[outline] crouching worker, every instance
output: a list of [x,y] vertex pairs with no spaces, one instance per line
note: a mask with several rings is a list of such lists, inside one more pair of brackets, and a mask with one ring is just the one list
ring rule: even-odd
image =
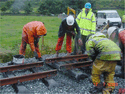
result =
[[79,45],[82,45],[82,42],[80,33],[80,29],[76,21],[72,15],[70,15],[62,21],[60,27],[59,26],[58,38],[59,36],[58,41],[55,49],[56,51],[56,57],[58,57],[59,51],[61,49],[63,42],[65,34],[65,32],[67,36],[66,40],[66,44],[67,56],[69,56],[72,51],[71,50],[71,38],[75,36],[75,30],[74,30],[75,28],[78,34],[79,39],[78,40]]
[[[89,35],[86,40],[87,40],[86,45],[86,49],[89,56],[93,61],[92,71],[92,75],[91,78],[94,85],[94,88],[89,91],[93,94],[98,92],[103,92],[103,94],[110,94],[111,91],[112,93],[115,88],[115,80],[114,82],[115,69],[117,62],[117,61],[121,60],[121,53],[120,55],[121,50],[120,49],[117,45],[117,44],[107,38],[106,37],[103,33],[98,32],[93,35]],[[104,76],[104,83],[100,82],[100,77],[102,73]]]
[[119,29],[118,27],[112,26],[114,27],[110,27],[107,32],[109,39],[110,39],[116,43],[117,43],[120,48],[121,48],[122,54],[122,61],[121,74],[117,74],[115,75],[125,79],[125,73],[124,75],[125,67],[125,29]]
[[34,21],[27,23],[25,26],[24,24],[22,35],[22,41],[19,52],[20,55],[25,55],[25,52],[27,44],[29,44],[31,48],[32,52],[33,51],[35,58],[39,60],[39,61],[43,61],[42,60],[41,54],[39,50],[39,44],[38,46],[39,38],[43,35],[44,37],[47,33],[47,31],[43,23],[39,21]]

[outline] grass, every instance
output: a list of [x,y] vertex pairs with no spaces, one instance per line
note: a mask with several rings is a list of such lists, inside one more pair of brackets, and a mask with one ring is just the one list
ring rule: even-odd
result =
[[[12,60],[12,55],[18,54],[19,53],[20,43],[21,45],[22,30],[23,26],[27,23],[33,21],[40,21],[45,23],[45,26],[47,30],[47,36],[44,37],[44,45],[43,49],[45,50],[42,50],[42,37],[39,42],[39,47],[42,54],[42,55],[45,54],[51,54],[55,53],[55,47],[57,42],[58,36],[58,32],[61,21],[62,20],[57,17],[41,16],[0,16],[0,24],[1,22],[0,27],[0,48],[6,50],[6,51],[8,50],[12,52],[8,52],[9,56],[11,53],[11,58]],[[32,57],[33,55],[29,45],[27,45],[26,56],[27,57]],[[66,52],[65,46],[66,40],[65,42],[66,37],[64,40],[64,42],[61,52]],[[7,61],[8,56],[5,55],[4,57],[6,57],[3,61],[5,62]],[[0,57],[1,58],[3,58],[3,56],[1,56]],[[5,52],[4,50],[3,54]]]

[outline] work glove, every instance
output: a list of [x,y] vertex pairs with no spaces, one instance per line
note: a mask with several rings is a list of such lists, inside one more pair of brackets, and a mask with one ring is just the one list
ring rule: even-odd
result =
[[38,44],[36,43],[38,43],[40,38],[34,38],[34,43]]
[[37,60],[38,59],[38,55],[36,51],[34,51],[34,56]]
[[73,31],[71,31],[71,33],[73,37],[74,40],[76,33]]
[[44,36],[48,35],[47,34],[47,33],[43,35]]
[[78,42],[79,46],[82,46],[83,44],[81,39],[79,37]]
[[39,59],[38,57],[38,61],[42,61],[44,60],[40,57]]

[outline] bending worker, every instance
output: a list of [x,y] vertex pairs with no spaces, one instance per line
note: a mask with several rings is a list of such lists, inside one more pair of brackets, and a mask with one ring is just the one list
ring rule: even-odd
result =
[[[115,69],[117,62],[121,60],[121,53],[120,55],[121,51],[120,49],[117,45],[117,44],[107,38],[106,37],[103,33],[97,32],[99,33],[93,34],[95,35],[90,35],[87,37],[86,48],[88,54],[90,58],[94,61],[93,63],[92,70],[92,74],[91,78],[93,83],[95,87],[90,91],[92,94],[96,92],[100,92],[103,91],[103,94],[111,94],[108,92],[113,92],[113,91],[115,88],[115,80],[114,82]],[[104,83],[100,82],[100,78],[101,74],[104,74]],[[105,87],[102,86],[106,85],[105,86]]]
[[67,37],[66,40],[66,44],[67,56],[69,56],[71,52],[71,38],[75,36],[75,30],[73,29],[76,29],[76,33],[77,32],[79,37],[78,41],[79,45],[82,45],[82,42],[80,33],[80,29],[77,23],[72,15],[70,15],[64,19],[61,23],[60,28],[59,26],[58,38],[59,36],[58,41],[55,49],[56,51],[56,57],[58,57],[59,51],[61,49],[63,42],[63,40],[66,32]]
[[38,46],[39,38],[43,35],[44,37],[47,33],[47,31],[43,23],[39,21],[33,21],[31,22],[30,22],[25,25],[24,24],[22,35],[22,41],[19,52],[20,55],[25,55],[25,52],[27,44],[29,44],[31,48],[31,49],[34,53],[35,58],[39,60],[39,61],[43,61],[42,60],[41,54],[39,50],[39,44]]
[[117,43],[120,48],[121,48],[122,54],[122,63],[121,74],[115,76],[121,76],[119,77],[125,78],[124,69],[125,71],[124,67],[125,63],[125,28],[124,30],[122,29],[116,28],[118,27],[112,26],[114,27],[110,27],[107,32],[109,39],[110,39],[116,43]]
[[92,12],[91,5],[90,3],[86,3],[85,6],[86,7],[82,9],[82,10],[78,15],[76,19],[77,22],[80,28],[81,36],[81,37],[83,44],[81,47],[81,48],[82,53],[83,55],[86,50],[85,44],[86,42],[86,37],[90,34],[95,34],[96,28],[96,21],[94,13]]

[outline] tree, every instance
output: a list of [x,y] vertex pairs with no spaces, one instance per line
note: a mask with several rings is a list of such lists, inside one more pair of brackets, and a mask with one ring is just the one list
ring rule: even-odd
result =
[[12,14],[19,14],[19,9],[17,7],[13,7],[13,5],[10,9],[10,12],[12,12]]
[[24,9],[24,10],[26,14],[30,14],[31,13],[33,9],[30,3],[26,3]]
[[4,12],[8,9],[7,8],[5,5],[1,7],[1,11]]
[[9,8],[10,10],[10,8],[14,1],[6,1],[4,5],[1,7],[1,11],[4,12],[6,12]]
[[64,12],[65,9],[66,11],[66,7],[64,3],[63,2],[65,1],[61,0],[43,0],[41,3],[39,8],[37,9],[40,14],[47,15],[49,14],[50,16],[51,12],[53,14],[58,14]]

